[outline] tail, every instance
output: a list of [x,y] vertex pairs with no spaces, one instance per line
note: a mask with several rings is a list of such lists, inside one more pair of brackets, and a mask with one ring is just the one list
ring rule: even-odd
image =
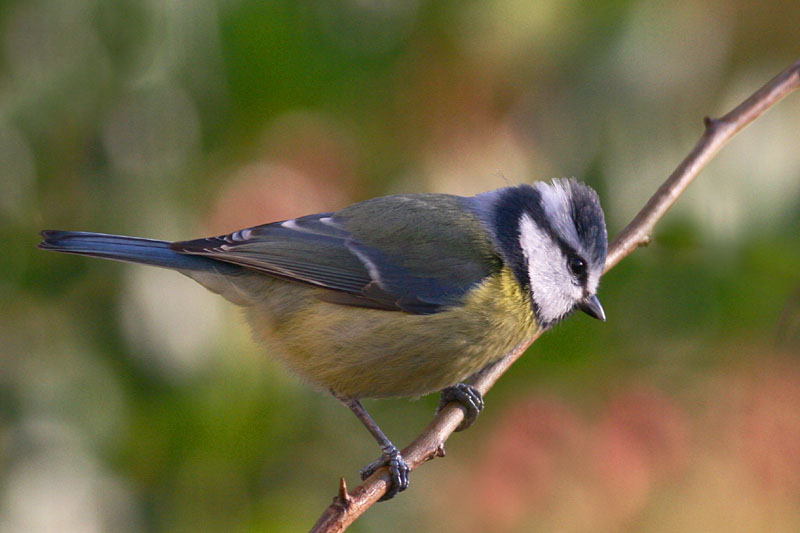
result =
[[139,263],[184,271],[204,271],[222,274],[237,274],[244,270],[240,266],[205,257],[182,254],[170,249],[170,242],[142,238],[83,232],[46,230],[41,232],[43,241],[37,246],[41,249],[103,258],[122,261]]

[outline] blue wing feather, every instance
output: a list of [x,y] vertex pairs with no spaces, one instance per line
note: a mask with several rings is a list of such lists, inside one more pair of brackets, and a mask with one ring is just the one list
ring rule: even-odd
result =
[[[471,254],[468,249],[472,243],[464,236],[453,234],[452,227],[437,233],[437,227],[427,234],[414,233],[407,221],[383,220],[384,226],[394,229],[388,244],[382,235],[375,236],[375,216],[391,217],[398,212],[384,206],[374,215],[367,211],[369,204],[364,202],[339,213],[324,213],[258,226],[217,237],[172,243],[171,249],[182,254],[199,255],[235,264],[281,278],[329,289],[320,295],[321,299],[341,304],[425,314],[435,313],[458,302],[465,293],[494,270],[495,264],[484,260],[486,253]],[[418,198],[425,199],[434,195],[409,195],[397,200],[385,196],[380,202],[401,202],[404,210],[416,208],[440,217],[446,216],[435,210],[432,202],[420,202]],[[359,224],[361,231],[353,232],[348,216],[363,205],[362,210],[354,215],[370,218],[371,224]],[[456,197],[446,197],[452,203]]]

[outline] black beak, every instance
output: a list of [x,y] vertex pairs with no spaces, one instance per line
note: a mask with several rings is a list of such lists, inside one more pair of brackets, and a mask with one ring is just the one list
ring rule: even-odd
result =
[[590,316],[604,322],[606,321],[606,316],[603,308],[599,300],[595,294],[586,298],[585,300],[578,304],[578,308]]

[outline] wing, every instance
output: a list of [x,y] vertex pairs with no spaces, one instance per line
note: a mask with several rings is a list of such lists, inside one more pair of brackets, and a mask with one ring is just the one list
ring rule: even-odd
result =
[[397,195],[361,202],[337,213],[323,213],[255,227],[218,237],[173,243],[170,247],[177,252],[209,257],[277,277],[329,289],[319,295],[321,299],[335,303],[423,314],[435,313],[458,302],[467,291],[501,266],[476,218],[464,211],[460,197],[441,195]]

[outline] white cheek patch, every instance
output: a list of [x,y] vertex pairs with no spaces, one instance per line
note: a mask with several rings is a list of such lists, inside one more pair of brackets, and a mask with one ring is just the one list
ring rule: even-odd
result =
[[520,245],[527,263],[532,295],[539,312],[539,318],[541,322],[550,323],[560,319],[574,307],[575,303],[581,299],[583,295],[582,288],[574,283],[573,277],[566,266],[566,259],[558,245],[526,214],[520,220]]

